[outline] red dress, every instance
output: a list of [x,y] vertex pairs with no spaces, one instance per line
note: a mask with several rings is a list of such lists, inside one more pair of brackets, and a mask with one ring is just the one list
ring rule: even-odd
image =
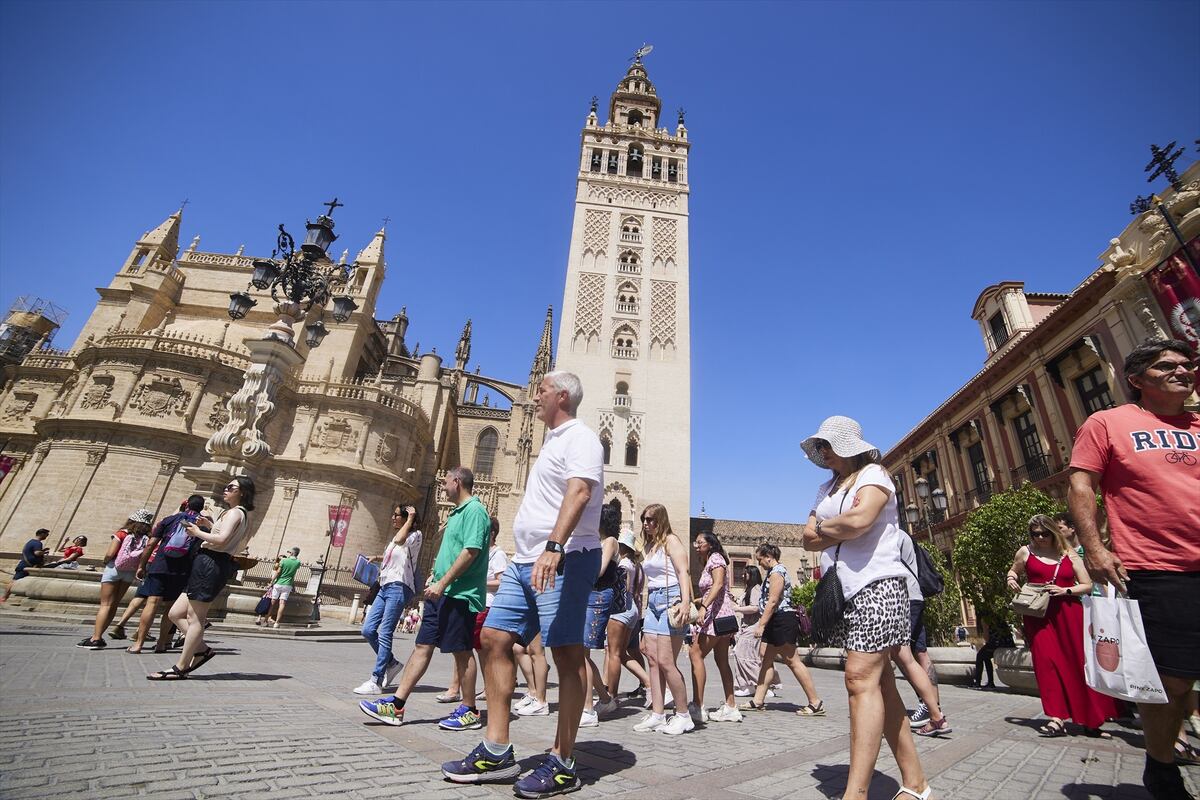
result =
[[[1083,609],[1079,598],[1074,596],[1052,597],[1045,618],[1023,616],[1023,622],[1026,640],[1031,651],[1034,672],[1044,711],[1050,717],[1072,720],[1088,728],[1098,728],[1107,719],[1118,717],[1117,701],[1088,687],[1084,679]],[[1026,580],[1032,583],[1051,583],[1068,588],[1075,585],[1074,569],[1069,557],[1065,555],[1057,568],[1031,555],[1026,560]]]

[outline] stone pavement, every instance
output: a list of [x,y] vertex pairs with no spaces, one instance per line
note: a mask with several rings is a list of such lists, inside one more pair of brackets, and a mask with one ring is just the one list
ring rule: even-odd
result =
[[[72,646],[87,634],[84,627],[4,613],[0,623],[0,798],[159,798],[418,797],[422,799],[512,797],[508,785],[460,786],[442,780],[437,765],[462,755],[478,742],[481,732],[442,732],[434,723],[451,707],[433,702],[449,675],[450,657],[436,656],[429,674],[409,702],[408,722],[400,728],[383,726],[362,715],[350,690],[367,676],[372,660],[367,644],[239,636],[214,630],[210,640],[220,654],[187,682],[147,683],[144,675],[174,663],[170,656],[128,655],[112,641],[106,651],[86,651]],[[641,709],[623,708],[618,718],[581,731],[577,753],[586,786],[578,796],[652,796],[656,798],[822,798],[836,795],[844,785],[848,753],[847,703],[839,671],[813,670],[830,714],[825,719],[803,719],[792,714],[804,695],[787,675],[784,694],[772,709],[740,724],[715,723],[681,737],[633,733]],[[1149,797],[1140,787],[1140,733],[1113,726],[1112,742],[1073,737],[1044,741],[1033,731],[1041,708],[1036,698],[945,687],[942,696],[955,732],[943,739],[917,741],[937,799],[1042,798],[1133,800]],[[528,768],[553,741],[555,717],[516,719],[511,726],[518,756]],[[870,798],[891,798],[897,788],[897,767],[883,746]],[[710,666],[706,703],[719,703],[719,678]],[[1193,794],[1200,785],[1200,768],[1184,769]],[[401,635],[395,649],[403,659],[411,648],[411,635]]]

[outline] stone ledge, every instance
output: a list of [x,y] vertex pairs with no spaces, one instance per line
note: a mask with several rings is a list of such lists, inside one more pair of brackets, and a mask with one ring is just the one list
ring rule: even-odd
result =
[[[928,652],[934,664],[935,672],[939,683],[962,685],[970,683],[973,679],[977,651],[973,648],[965,647],[929,647]],[[840,648],[801,648],[797,650],[806,665],[814,668],[844,670],[845,666],[845,651]]]

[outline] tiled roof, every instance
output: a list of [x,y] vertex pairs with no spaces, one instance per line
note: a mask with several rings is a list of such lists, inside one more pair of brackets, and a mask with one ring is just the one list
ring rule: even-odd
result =
[[691,538],[704,531],[714,533],[723,543],[735,544],[755,544],[766,541],[782,546],[800,546],[805,525],[793,523],[716,519],[705,517],[692,517],[690,521]]

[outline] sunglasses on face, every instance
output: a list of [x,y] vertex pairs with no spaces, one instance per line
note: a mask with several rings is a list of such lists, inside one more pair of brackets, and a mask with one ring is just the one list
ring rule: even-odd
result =
[[231,484],[224,487],[224,491],[233,491],[238,489],[240,487],[236,484]]
[[1030,531],[1030,536],[1036,538],[1048,538],[1052,535],[1047,531],[1038,531]]
[[1149,368],[1164,373],[1172,373],[1179,369],[1183,369],[1186,373],[1196,372],[1198,365],[1194,362],[1183,362],[1161,361],[1154,364]]

